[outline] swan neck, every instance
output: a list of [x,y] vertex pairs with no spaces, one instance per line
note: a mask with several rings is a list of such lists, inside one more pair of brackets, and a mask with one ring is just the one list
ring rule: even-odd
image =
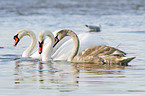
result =
[[46,32],[45,36],[48,36],[49,40],[49,43],[45,46],[47,46],[45,51],[42,52],[42,61],[49,61],[51,58],[52,53],[53,49],[54,37],[52,33],[51,34]]
[[68,61],[72,61],[75,56],[77,55],[79,48],[79,38],[78,37],[74,32],[70,31],[69,31],[67,35],[71,37],[73,40],[74,44],[73,49],[70,56],[68,57]]
[[[31,42],[28,48],[23,52],[22,57],[30,57],[32,55],[32,51],[33,51],[36,45],[37,41],[36,36],[33,32],[29,31],[28,31],[26,35],[27,35],[31,38]],[[25,32],[26,32],[26,31],[25,30]],[[25,36],[25,35],[24,34],[24,36]]]

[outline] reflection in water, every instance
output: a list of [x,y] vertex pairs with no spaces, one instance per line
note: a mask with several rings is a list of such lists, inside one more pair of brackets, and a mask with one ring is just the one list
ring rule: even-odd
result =
[[[73,77],[73,76],[72,72],[64,72],[63,69],[56,67],[58,66],[50,62],[46,64],[45,63],[37,62],[18,61],[16,61],[15,64],[15,82],[16,88],[21,88],[30,87],[37,87],[43,89],[48,89],[52,90],[57,89],[61,92],[69,92],[74,90],[75,89],[74,86],[77,86],[77,82],[75,81],[73,81],[73,78],[67,78],[67,75],[71,76]],[[66,79],[70,79],[71,80],[66,80]],[[74,75],[74,79],[75,78],[75,77]],[[69,65],[68,67],[70,67]],[[75,75],[75,72],[74,74]]]
[[[39,86],[40,84],[39,88],[45,89],[49,89],[54,90],[52,89],[57,89],[61,92],[69,92],[75,90],[78,84],[78,83],[75,78],[76,78],[75,74],[77,73],[73,72],[70,69],[70,73],[68,70],[67,72],[63,69],[62,68],[64,67],[61,67],[58,65],[54,63],[46,64],[42,64],[44,63],[39,62],[39,72],[38,70],[39,76]],[[67,67],[72,67],[68,65]]]
[[[28,80],[27,79],[31,73],[33,78],[33,74],[35,74],[35,66],[37,62],[32,60],[27,60],[23,59],[25,60],[20,60],[15,62],[15,71],[14,76],[15,74],[15,84],[19,84],[17,85],[22,84],[24,84],[22,83],[26,81],[24,80]],[[25,87],[25,84],[24,85]]]
[[76,70],[85,70],[87,72],[92,73],[96,73],[97,75],[110,74],[119,73],[122,71],[119,69],[124,69],[125,66],[122,66],[118,64],[106,64],[102,65],[98,64],[73,64],[74,67],[78,69]]
[[[99,82],[96,80],[98,80],[97,78],[114,78],[112,77],[105,77],[103,75],[104,74],[121,74],[122,70],[123,68],[124,70],[124,66],[116,65],[106,65],[88,64],[70,64],[62,62],[61,64],[57,62],[53,62],[45,63],[40,62],[16,61],[15,64],[15,84],[16,88],[24,88],[31,87],[43,89],[56,90],[56,89],[60,91],[61,92],[70,92],[78,89],[80,85],[81,86],[82,86],[80,82]],[[92,79],[93,77],[93,81]]]

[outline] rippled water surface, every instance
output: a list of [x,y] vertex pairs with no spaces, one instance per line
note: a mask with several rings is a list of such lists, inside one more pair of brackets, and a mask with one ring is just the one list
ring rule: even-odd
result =
[[[33,3],[33,0],[0,0],[0,74],[0,96],[64,96],[95,96],[98,94],[125,94],[130,95],[134,94],[139,95],[145,93],[145,27],[145,16],[144,12],[145,6],[145,0],[60,0],[35,0]],[[39,32],[45,29],[52,31],[52,32],[59,29],[68,28],[76,32],[77,34],[88,33],[88,29],[83,25],[88,24],[96,25],[101,24],[102,28],[102,32],[98,33],[94,33],[102,38],[111,46],[116,47],[126,52],[127,52],[128,56],[136,56],[136,59],[129,63],[129,66],[111,65],[84,64],[75,64],[62,61],[52,61],[45,63],[38,59],[26,58],[22,58],[21,54],[30,43],[30,38],[26,37],[22,39],[17,47],[13,46],[14,42],[13,37],[15,33],[19,30],[23,29],[27,29],[31,30],[38,36]]]

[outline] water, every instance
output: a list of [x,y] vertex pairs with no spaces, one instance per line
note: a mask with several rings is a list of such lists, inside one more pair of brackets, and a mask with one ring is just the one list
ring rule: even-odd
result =
[[[88,95],[95,96],[98,94],[104,95],[111,94],[125,94],[130,95],[134,94],[137,95],[145,93],[145,83],[144,85],[145,77],[145,58],[144,60],[145,54],[145,35],[144,37],[145,31],[145,13],[144,15],[145,4],[144,0],[102,0],[55,0],[51,1],[45,0],[35,0],[33,3],[33,0],[25,1],[27,0],[0,0],[0,47],[5,47],[0,49],[0,91],[0,96],[33,96],[31,95],[40,96],[90,96]],[[120,44],[118,48],[127,52],[128,56],[136,56],[136,59],[129,63],[129,66],[110,65],[82,64],[74,64],[66,62],[52,61],[48,63],[43,63],[39,60],[28,58],[21,58],[21,55],[24,50],[29,44],[30,38],[26,37],[22,39],[17,47],[13,46],[14,42],[13,37],[18,30],[25,29],[33,30],[38,37],[39,32],[45,29],[52,31],[54,31],[58,29],[67,28],[71,29],[77,33],[77,34],[89,31],[84,25],[87,24],[91,24],[93,25],[98,24],[102,25],[102,33],[95,33],[108,42],[110,46],[114,46],[115,47]]]

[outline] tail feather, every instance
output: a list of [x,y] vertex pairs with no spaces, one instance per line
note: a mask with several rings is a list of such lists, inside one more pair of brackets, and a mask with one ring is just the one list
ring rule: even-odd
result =
[[124,59],[119,62],[124,63],[128,63],[137,57],[129,57],[131,58],[124,57]]

